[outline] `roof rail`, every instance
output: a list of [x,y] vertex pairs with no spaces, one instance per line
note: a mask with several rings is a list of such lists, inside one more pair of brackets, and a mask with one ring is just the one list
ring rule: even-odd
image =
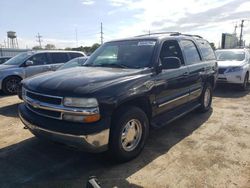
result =
[[176,35],[181,33],[177,32],[156,32],[154,33],[150,33],[142,35],[134,36],[136,37],[140,37],[149,36],[156,35],[167,34],[171,34],[169,35],[173,34],[177,34]]
[[198,35],[184,34],[183,34],[179,32],[157,32],[155,33],[150,33],[142,35],[134,36],[137,37],[151,36],[155,35],[168,34],[171,36],[182,36],[180,35],[184,36],[195,37],[203,39],[201,38],[204,38]]
[[173,34],[170,35],[172,36],[176,36],[183,35],[184,36],[195,37],[203,39],[204,38],[198,35],[185,34],[181,33],[177,34],[173,33]]

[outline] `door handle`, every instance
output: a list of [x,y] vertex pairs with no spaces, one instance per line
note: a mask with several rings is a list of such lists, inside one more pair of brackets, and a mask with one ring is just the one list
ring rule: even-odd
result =
[[185,77],[189,76],[189,72],[186,72],[182,75]]

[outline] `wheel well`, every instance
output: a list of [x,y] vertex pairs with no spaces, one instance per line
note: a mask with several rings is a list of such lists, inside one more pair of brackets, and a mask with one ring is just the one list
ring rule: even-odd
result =
[[3,79],[2,84],[3,87],[3,83],[9,78],[15,77],[20,79],[21,81],[22,79],[20,76],[16,75],[9,75],[11,76],[7,76],[7,77]]
[[124,102],[118,105],[115,109],[112,116],[117,116],[115,115],[117,111],[121,108],[125,106],[135,106],[139,108],[145,112],[149,120],[152,116],[152,107],[151,107],[149,99],[145,97],[137,97],[139,98],[135,98]]
[[207,83],[208,81],[211,85],[213,89],[215,86],[215,81],[213,76],[211,76],[207,78]]

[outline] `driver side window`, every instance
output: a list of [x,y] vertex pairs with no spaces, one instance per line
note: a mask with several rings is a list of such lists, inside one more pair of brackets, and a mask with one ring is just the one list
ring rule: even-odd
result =
[[163,45],[161,50],[160,57],[161,62],[163,62],[163,59],[169,57],[176,57],[180,59],[181,60],[181,64],[184,65],[184,62],[181,50],[179,45],[177,41],[173,40],[168,40],[170,41],[165,41]]
[[47,57],[45,53],[39,53],[41,54],[36,54],[29,58],[28,60],[33,61],[33,65],[31,66],[42,65],[43,65],[47,63],[48,61]]

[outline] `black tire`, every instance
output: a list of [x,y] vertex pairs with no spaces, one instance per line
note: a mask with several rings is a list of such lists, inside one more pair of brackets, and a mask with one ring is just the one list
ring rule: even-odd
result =
[[21,78],[19,77],[13,76],[11,76],[5,79],[4,80],[2,85],[2,89],[5,94],[12,95],[17,94],[18,88],[21,81]]
[[[211,108],[213,93],[213,89],[210,83],[208,82],[206,82],[204,87],[200,98],[200,103],[201,105],[198,110],[200,110],[198,111],[204,113],[210,110]],[[206,95],[206,92],[210,92],[210,94],[208,98]],[[205,101],[208,100],[208,102]],[[207,97],[207,99],[205,98]]]
[[[144,147],[149,131],[149,122],[147,116],[144,111],[137,107],[131,106],[121,107],[115,114],[115,117],[113,121],[110,134],[109,147],[109,152],[112,158],[114,158],[119,162],[125,162],[130,160],[138,156]],[[125,127],[129,122],[134,120],[139,120],[137,121],[141,123],[141,135],[137,145],[132,151],[126,151],[122,143],[122,135]],[[135,135],[134,138],[136,137]]]
[[247,72],[244,78],[244,82],[241,86],[240,88],[242,91],[246,91],[248,89],[249,81],[249,73]]

